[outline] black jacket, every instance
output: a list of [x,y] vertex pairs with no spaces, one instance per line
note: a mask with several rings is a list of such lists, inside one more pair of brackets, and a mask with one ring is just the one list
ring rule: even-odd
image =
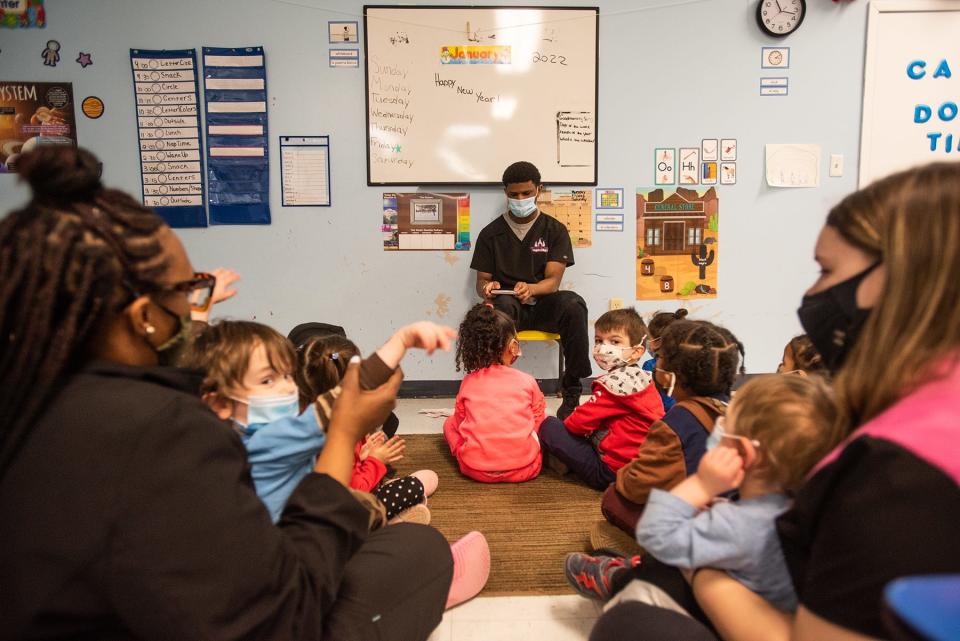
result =
[[253,488],[242,442],[229,426],[214,415],[195,395],[199,379],[177,369],[132,367],[99,362],[72,377],[42,415],[0,484],[0,640],[52,638],[89,639],[176,639],[182,641],[225,639],[320,639],[324,614],[333,604],[346,563],[367,537],[368,512],[335,479],[311,472],[294,491],[279,523],[275,527]]

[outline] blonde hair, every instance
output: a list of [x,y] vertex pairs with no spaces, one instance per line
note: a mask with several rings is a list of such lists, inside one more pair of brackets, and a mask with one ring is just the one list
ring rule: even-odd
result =
[[850,195],[831,211],[826,223],[835,227],[845,239],[882,261],[886,276],[884,288],[847,360],[835,379],[841,426],[847,433],[875,417],[911,391],[940,374],[935,368],[943,367],[945,358],[952,355],[955,361],[960,342],[960,174],[960,162],[930,164],[889,176]]
[[796,492],[813,466],[836,446],[844,438],[837,421],[837,410],[830,387],[822,378],[815,376],[764,375],[751,380],[737,391],[728,413],[728,421],[734,422],[735,434],[759,441],[760,465],[756,472],[764,479],[774,483],[787,492]]

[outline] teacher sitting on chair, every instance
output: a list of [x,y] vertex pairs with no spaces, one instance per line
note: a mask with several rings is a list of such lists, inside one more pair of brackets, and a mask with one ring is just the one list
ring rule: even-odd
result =
[[566,363],[562,384],[563,403],[557,413],[558,418],[565,419],[578,405],[581,392],[581,378],[591,375],[586,304],[582,297],[572,291],[558,291],[566,268],[574,264],[571,240],[567,229],[562,223],[539,210],[536,203],[541,187],[541,177],[537,168],[529,162],[516,162],[507,168],[502,177],[509,210],[487,225],[478,236],[471,266],[477,273],[476,289],[479,295],[512,318],[520,330],[537,330],[560,334]]

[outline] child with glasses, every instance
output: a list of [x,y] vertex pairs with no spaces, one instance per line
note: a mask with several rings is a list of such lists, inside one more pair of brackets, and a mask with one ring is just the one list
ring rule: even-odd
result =
[[460,326],[456,356],[457,370],[466,370],[456,401],[454,414],[444,423],[444,436],[464,475],[475,480],[488,483],[525,481],[535,478],[541,470],[542,460],[538,432],[545,415],[545,401],[535,378],[511,367],[521,354],[514,323],[509,316],[486,304],[478,304],[469,311]]
[[[798,603],[775,528],[775,519],[790,507],[790,496],[800,487],[811,468],[842,439],[830,387],[818,377],[770,376],[753,379],[737,392],[725,417],[719,419],[707,442],[707,450],[695,473],[669,491],[653,489],[637,527],[637,540],[647,553],[639,564],[613,558],[575,555],[567,560],[597,580],[598,590],[578,590],[603,599],[616,592],[615,601],[636,600],[688,614],[700,615],[686,582],[679,578],[680,571],[709,567],[723,570],[783,612],[794,612]],[[738,498],[730,502],[717,497],[737,489]]]

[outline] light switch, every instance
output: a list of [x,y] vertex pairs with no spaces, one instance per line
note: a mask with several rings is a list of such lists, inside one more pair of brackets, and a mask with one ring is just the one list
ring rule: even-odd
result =
[[832,177],[843,177],[843,154],[831,154],[830,159],[829,175]]

